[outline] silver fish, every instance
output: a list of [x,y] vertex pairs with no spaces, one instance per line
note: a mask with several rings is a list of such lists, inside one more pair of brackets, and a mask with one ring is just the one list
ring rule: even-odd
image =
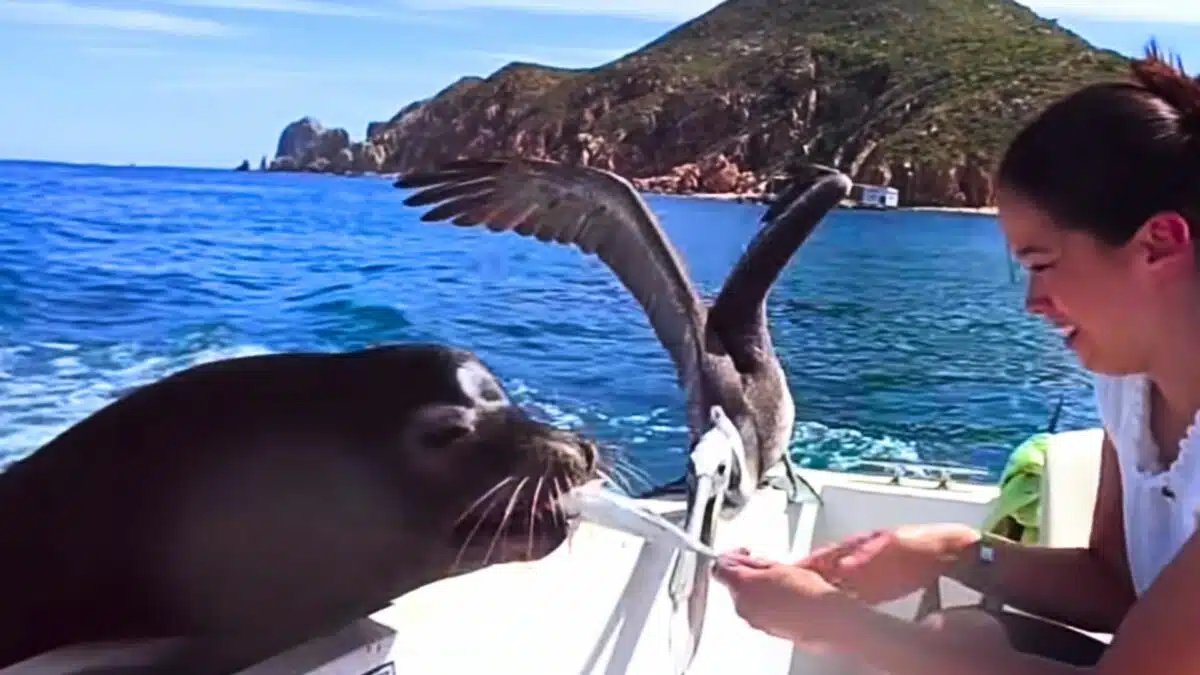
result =
[[624,532],[651,542],[694,553],[699,557],[708,560],[715,560],[719,557],[717,552],[658,513],[634,500],[607,489],[600,482],[591,482],[570,490],[560,500],[560,504],[569,517],[576,517],[600,526]]

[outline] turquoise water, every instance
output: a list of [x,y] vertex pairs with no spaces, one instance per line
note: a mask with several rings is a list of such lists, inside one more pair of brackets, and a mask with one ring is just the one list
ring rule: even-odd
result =
[[[517,237],[420,222],[387,180],[200,170],[102,167],[0,162],[0,463],[23,455],[133,386],[209,359],[269,351],[350,349],[388,341],[439,340],[473,349],[501,376],[518,399],[549,419],[585,430],[619,446],[657,482],[674,478],[682,470],[685,439],[682,404],[671,366],[636,304],[600,263],[573,250]],[[1052,331],[1021,310],[1022,285],[1009,280],[1002,239],[993,219],[973,216],[838,211],[829,217],[779,280],[770,301],[771,326],[799,407],[794,452],[804,465],[845,468],[862,456],[950,462],[987,469],[996,478],[1010,448],[1043,425],[1060,392],[1067,397],[1061,429],[1095,425],[1089,381]],[[714,294],[756,228],[762,207],[697,199],[649,197],[704,295]]]

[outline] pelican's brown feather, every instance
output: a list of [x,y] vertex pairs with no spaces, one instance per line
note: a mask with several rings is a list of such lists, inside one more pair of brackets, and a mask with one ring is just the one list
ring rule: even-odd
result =
[[395,183],[396,187],[420,189],[403,200],[406,206],[425,206],[441,202],[420,216],[422,221],[448,221],[461,226],[483,226],[493,231],[512,231],[538,240],[576,246],[585,253],[599,256],[643,308],[655,334],[669,353],[684,384],[698,382],[700,350],[706,311],[690,281],[681,258],[662,231],[657,220],[630,182],[610,172],[522,158],[518,159],[474,159],[451,161],[435,170],[404,175]]

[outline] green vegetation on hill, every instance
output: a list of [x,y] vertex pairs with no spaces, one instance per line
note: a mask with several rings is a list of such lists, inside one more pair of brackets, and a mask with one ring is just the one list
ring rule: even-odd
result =
[[990,170],[997,154],[1022,123],[1055,98],[1090,81],[1126,77],[1128,60],[1114,52],[1096,49],[1078,36],[1010,0],[730,0],[620,59],[593,69],[569,70],[514,62],[486,78],[463,78],[430,99],[406,106],[372,142],[384,148],[381,171],[408,171],[466,155],[517,154],[599,166],[636,178],[660,176],[720,154],[742,172],[735,190],[753,192],[798,159],[834,164],[862,182],[895,184],[908,204],[975,206],[991,203]]

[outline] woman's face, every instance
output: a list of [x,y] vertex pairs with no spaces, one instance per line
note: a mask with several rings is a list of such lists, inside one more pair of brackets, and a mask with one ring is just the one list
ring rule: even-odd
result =
[[1001,189],[997,195],[1000,224],[1018,261],[1029,273],[1026,301],[1027,310],[1043,317],[1060,331],[1066,344],[1079,358],[1083,366],[1094,372],[1115,375],[1145,372],[1149,369],[1149,358],[1154,352],[1154,335],[1165,328],[1160,319],[1168,309],[1170,293],[1163,294],[1164,274],[1152,265],[1140,233],[1124,246],[1108,246],[1086,232],[1060,228],[1046,213],[1018,194]]

